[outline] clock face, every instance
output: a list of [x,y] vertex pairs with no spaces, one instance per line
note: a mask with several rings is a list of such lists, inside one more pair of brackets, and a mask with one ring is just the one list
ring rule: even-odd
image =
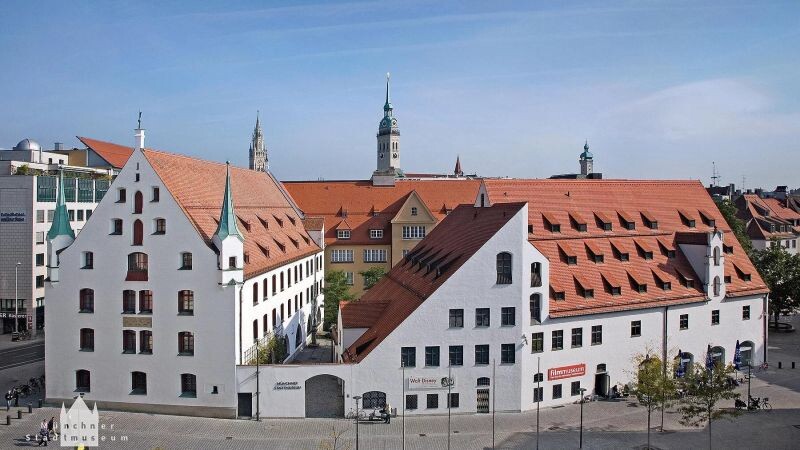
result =
[[398,156],[397,152],[396,154],[395,152],[393,155],[393,158],[397,158]]
[[396,126],[397,122],[396,119],[392,119],[392,126]]

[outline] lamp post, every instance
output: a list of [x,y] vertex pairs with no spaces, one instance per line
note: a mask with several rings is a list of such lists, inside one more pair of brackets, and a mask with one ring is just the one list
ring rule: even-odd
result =
[[405,450],[405,422],[404,424],[405,406],[406,399],[405,392],[405,361],[401,361],[402,375],[402,414],[401,418],[402,426],[402,435],[401,439],[402,445],[402,449]]
[[259,342],[256,338],[255,342],[256,352],[256,421],[260,421],[260,364],[259,357],[260,359],[259,350]]
[[495,395],[496,379],[496,361],[494,358],[492,361],[493,366],[492,369],[492,376],[491,380],[492,386],[492,443],[492,449],[496,448],[495,447],[495,419],[496,405],[495,401],[496,399]]
[[584,398],[584,394],[587,389],[582,387],[580,390],[581,399],[580,402],[580,420],[579,443],[579,448],[582,448],[582,444],[583,440],[582,441],[583,429],[583,410]]
[[19,305],[18,290],[18,270],[21,264],[20,262],[17,262],[15,266],[15,305],[14,328],[14,332],[18,334],[18,309]]
[[356,450],[360,449],[359,448],[359,401],[362,397],[357,395],[353,397],[356,407],[355,422],[356,420]]
[[[536,449],[539,450],[539,442],[540,420],[540,412],[541,394],[538,403],[537,401],[536,408]],[[541,373],[540,364],[540,357],[537,357],[537,364],[536,385],[537,393],[540,392],[540,384],[543,377]]]

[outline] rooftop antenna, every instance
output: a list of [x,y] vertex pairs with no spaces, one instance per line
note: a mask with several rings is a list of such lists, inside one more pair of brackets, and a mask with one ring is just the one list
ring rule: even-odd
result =
[[138,116],[138,124],[137,128],[140,129],[141,129],[141,119],[142,113],[143,112],[139,111]]
[[716,168],[715,162],[712,161],[712,178],[711,176],[712,182],[712,186],[717,186],[718,182],[721,177],[717,171]]

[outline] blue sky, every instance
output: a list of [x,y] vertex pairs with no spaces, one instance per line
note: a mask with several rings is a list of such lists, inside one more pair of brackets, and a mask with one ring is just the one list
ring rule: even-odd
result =
[[245,166],[256,109],[261,111],[273,171],[280,179],[367,178],[375,166],[375,135],[382,111],[385,72],[392,72],[392,98],[401,131],[402,165],[407,172],[450,172],[458,154],[465,170],[493,176],[541,177],[578,170],[577,158],[586,137],[596,158],[595,169],[612,178],[709,179],[714,160],[725,182],[770,188],[783,183],[797,188],[797,158],[800,153],[800,1],[742,1],[478,2],[413,0],[389,2],[79,2],[4,1],[0,6],[0,52],[5,63],[1,72],[0,147],[9,148],[24,137],[76,145],[75,134],[132,145],[137,111],[142,110],[148,146]]

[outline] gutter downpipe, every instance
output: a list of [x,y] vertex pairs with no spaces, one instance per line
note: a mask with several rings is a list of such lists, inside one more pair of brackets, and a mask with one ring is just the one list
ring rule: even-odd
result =
[[[667,344],[668,336],[668,317],[669,305],[665,305],[664,309],[663,328],[663,332],[662,359],[662,364],[663,378],[666,379],[667,375],[667,360],[668,348],[667,350],[668,342]],[[661,417],[661,421],[660,430],[663,434],[664,430],[664,407],[663,396],[662,394]]]
[[768,305],[769,303],[769,292],[764,297],[763,310],[762,308],[763,324],[763,339],[764,343],[763,356],[763,362],[767,363],[768,359],[768,337],[769,315]]

